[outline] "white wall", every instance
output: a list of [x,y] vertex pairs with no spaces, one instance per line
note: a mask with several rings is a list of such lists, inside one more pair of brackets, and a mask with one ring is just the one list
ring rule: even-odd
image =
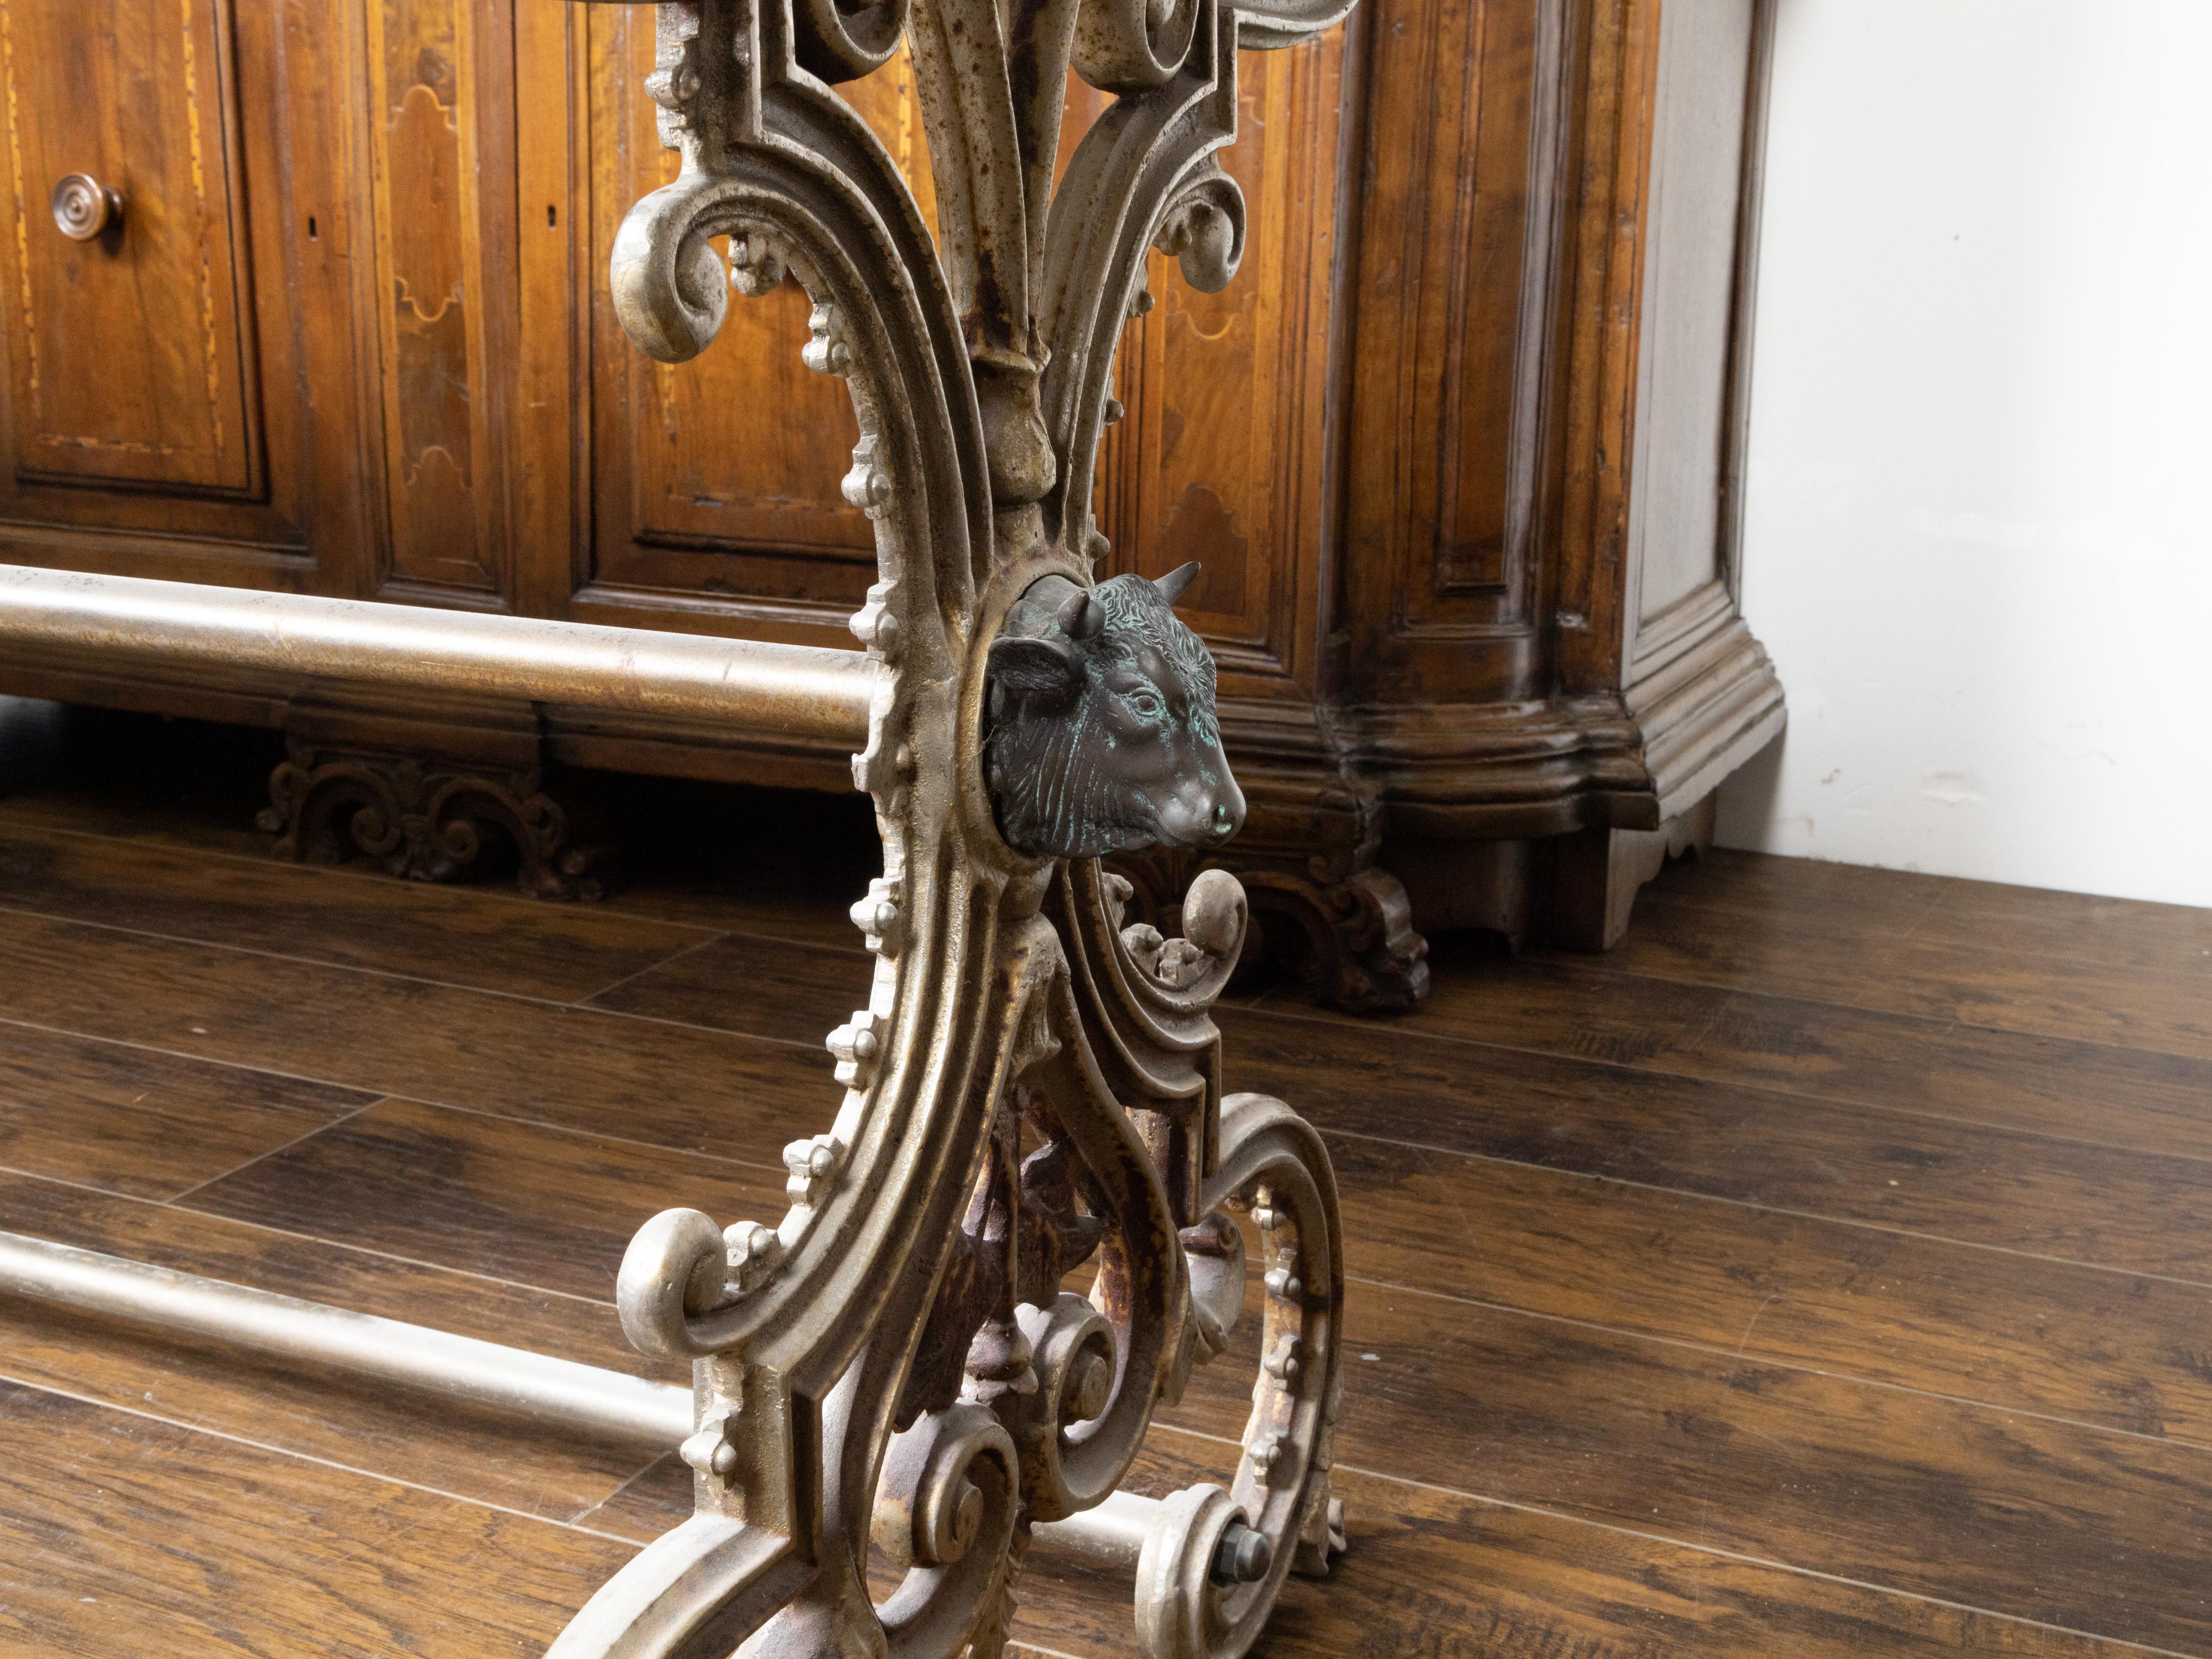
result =
[[2212,0],[1779,0],[1747,459],[1745,612],[1776,659],[1790,704],[1787,737],[1721,791],[1719,836],[1726,845],[2058,888],[2212,906]]

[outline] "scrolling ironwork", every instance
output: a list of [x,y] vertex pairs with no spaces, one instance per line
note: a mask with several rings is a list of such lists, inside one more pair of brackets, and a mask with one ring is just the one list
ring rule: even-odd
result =
[[[555,1644],[555,1656],[991,1657],[1001,1651],[1032,1529],[1105,1504],[1130,1471],[1158,1404],[1178,1399],[1194,1367],[1228,1354],[1241,1316],[1259,1322],[1252,1410],[1233,1473],[1152,1505],[1137,1565],[1136,1636],[1152,1659],[1227,1659],[1249,1647],[1291,1570],[1326,1571],[1343,1542],[1328,1479],[1343,1272],[1334,1182],[1319,1136],[1279,1101],[1224,1092],[1213,1004],[1240,955],[1249,918],[1235,878],[1211,870],[1191,888],[1178,939],[1124,916],[1127,884],[1097,866],[1101,814],[1028,810],[989,760],[1018,720],[1076,719],[1086,697],[1118,697],[1162,734],[1139,767],[1127,737],[1091,718],[1079,759],[1119,790],[1111,844],[1207,845],[1233,831],[1243,809],[1212,733],[1212,676],[1174,637],[1173,580],[1133,596],[1094,590],[1093,474],[1122,323],[1146,306],[1146,249],[1158,246],[1205,290],[1231,280],[1244,244],[1243,201],[1215,156],[1236,135],[1237,49],[1290,46],[1340,21],[1344,0],[696,0],[659,5],[651,93],[680,175],[632,207],[612,249],[614,308],[639,348],[673,362],[706,347],[731,301],[795,279],[813,301],[805,362],[846,381],[860,428],[842,490],[874,523],[879,575],[852,629],[882,673],[854,776],[876,805],[884,871],[851,913],[875,962],[866,1003],[828,1038],[843,1101],[826,1131],[784,1148],[790,1208],[772,1225],[669,1210],[639,1231],[617,1284],[624,1328],[641,1350],[694,1363],[696,1512],[611,1579]],[[890,156],[835,88],[884,65],[909,40],[939,207],[934,237]],[[1114,98],[1053,182],[1069,71]],[[1148,628],[1151,696],[1105,675],[1102,629]],[[898,1577],[871,1591],[871,1546]]]

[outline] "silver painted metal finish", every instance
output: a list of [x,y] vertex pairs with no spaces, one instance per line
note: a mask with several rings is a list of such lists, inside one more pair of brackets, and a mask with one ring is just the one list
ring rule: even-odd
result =
[[1037,1539],[1113,1565],[1134,1570],[1148,1537],[1158,1522],[1166,1504],[1161,1500],[1117,1490],[1093,1508],[1058,1522],[1042,1523],[1035,1529]]
[[693,1431],[691,1391],[588,1365],[16,1234],[0,1231],[0,1290],[94,1312],[220,1339],[258,1352],[456,1398],[544,1424],[658,1449],[673,1449]]
[[865,744],[882,667],[858,651],[693,635],[14,566],[0,566],[0,641],[209,665],[708,720],[738,732],[824,740],[858,748]]
[[[623,1326],[643,1352],[693,1362],[689,1423],[652,1407],[653,1444],[679,1437],[697,1510],[603,1584],[550,1650],[561,1659],[819,1659],[826,1652],[994,1659],[1006,1648],[1024,1552],[1036,1533],[1087,1540],[1135,1565],[1134,1627],[1146,1659],[1242,1659],[1291,1571],[1325,1571],[1343,1541],[1329,1475],[1341,1385],[1342,1224],[1327,1146],[1283,1102],[1227,1093],[1212,1007],[1240,957],[1249,910],[1233,876],[1203,869],[1184,897],[1181,939],[1127,920],[1128,888],[1070,853],[1089,844],[1010,836],[986,763],[984,733],[1024,653],[993,650],[1042,583],[1087,591],[1107,544],[1091,520],[1096,466],[1126,320],[1147,308],[1154,248],[1209,293],[1231,280],[1245,242],[1243,198],[1217,155],[1236,137],[1240,47],[1285,47],[1337,22],[1347,0],[665,0],[647,90],[677,176],[632,205],[611,246],[608,297],[634,343],[668,363],[704,349],[732,303],[796,282],[812,302],[802,361],[845,384],[858,428],[842,493],[874,526],[878,578],[849,623],[866,655],[0,568],[0,637],[199,664],[651,712],[848,745],[884,842],[884,872],[850,913],[870,961],[852,1016],[829,1035],[822,1129],[785,1146],[781,1216],[722,1225],[695,1209],[664,1209],[633,1238],[616,1285]],[[1160,1403],[1181,1398],[1194,1369],[1234,1355],[1249,1263],[1264,1283],[1251,1413],[1223,1485],[1194,1485],[1150,1512],[1119,1494]],[[935,233],[890,154],[836,87],[878,68],[908,44],[936,195]],[[1144,833],[1193,846],[1239,816],[1227,787],[1200,790],[1202,744],[1167,744],[1157,786],[1180,804]],[[496,1391],[506,1358],[473,1373],[489,1346],[416,1332],[408,1364],[351,1348],[370,1374]],[[1066,726],[1073,745],[1163,739],[1149,700],[1177,685],[1091,683],[1128,719],[1116,732]],[[291,1353],[303,1328],[356,1333],[384,1323],[244,1304],[263,1316],[259,1340]],[[1111,100],[1059,168],[1069,75]],[[872,1541],[906,1569],[881,1601],[863,1573]],[[1075,755],[1066,776],[1103,775],[1093,756]],[[1087,1296],[1063,1282],[1096,1257]]]

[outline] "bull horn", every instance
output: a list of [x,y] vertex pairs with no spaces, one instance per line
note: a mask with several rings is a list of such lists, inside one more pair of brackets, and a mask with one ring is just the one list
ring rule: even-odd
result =
[[1088,590],[1079,590],[1064,603],[1055,616],[1055,623],[1066,636],[1073,640],[1085,640],[1098,633],[1106,622],[1104,610]]
[[1155,581],[1154,585],[1164,601],[1172,607],[1200,573],[1200,561],[1191,561]]

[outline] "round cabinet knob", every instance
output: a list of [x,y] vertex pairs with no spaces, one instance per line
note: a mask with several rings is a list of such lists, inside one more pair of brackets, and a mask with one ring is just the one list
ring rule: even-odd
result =
[[86,173],[79,173],[64,176],[53,189],[51,202],[52,216],[58,230],[74,240],[85,241],[94,240],[120,222],[123,211],[122,195]]

